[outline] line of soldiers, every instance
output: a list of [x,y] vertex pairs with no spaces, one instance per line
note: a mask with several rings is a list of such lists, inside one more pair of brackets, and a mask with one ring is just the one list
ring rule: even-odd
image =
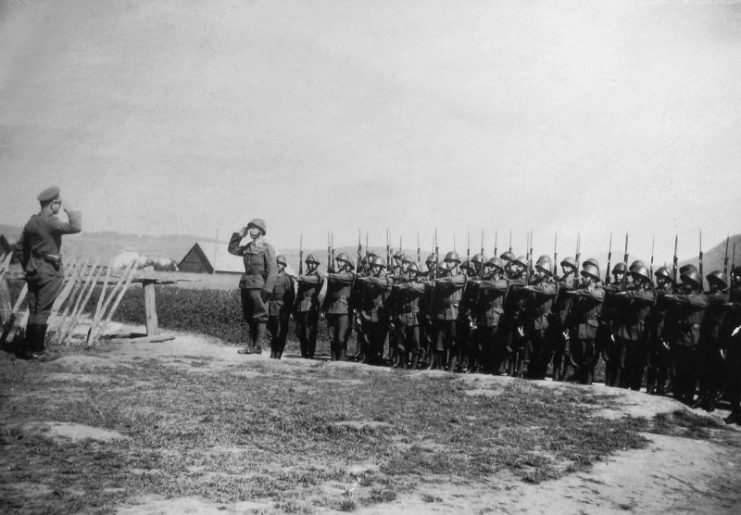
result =
[[440,369],[544,379],[550,369],[554,380],[591,384],[600,358],[604,361],[606,385],[639,390],[645,382],[648,393],[664,395],[670,392],[679,400],[712,411],[724,390],[729,396],[733,411],[728,421],[741,423],[739,396],[741,382],[741,266],[733,268],[730,284],[725,273],[716,270],[705,276],[711,289],[703,292],[699,269],[690,264],[679,269],[679,274],[663,266],[653,274],[643,262],[618,263],[602,281],[599,263],[593,257],[580,264],[571,256],[559,261],[563,273],[559,278],[550,256],[544,254],[532,264],[529,256],[516,256],[510,251],[489,259],[482,252],[465,261],[453,250],[440,262],[434,252],[423,265],[400,251],[385,260],[371,252],[360,258],[358,268],[348,254],[340,252],[326,272],[319,270],[320,262],[311,254],[305,259],[306,271],[299,276],[293,310],[303,358],[314,357],[320,317],[326,317],[333,361],[347,359],[348,341],[355,329],[358,352],[354,358],[370,364],[390,363],[393,367]]

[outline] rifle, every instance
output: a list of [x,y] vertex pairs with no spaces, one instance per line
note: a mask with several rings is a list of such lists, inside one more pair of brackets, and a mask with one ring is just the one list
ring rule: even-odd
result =
[[390,235],[389,230],[387,227],[386,238],[386,260],[387,270],[391,271],[390,270],[390,256],[391,252],[390,247]]
[[303,237],[301,232],[300,236],[300,240],[299,261],[299,276],[303,275],[303,258],[302,241]]
[[734,241],[733,248],[733,254],[731,272],[730,283],[730,287],[733,288],[734,284],[734,272],[736,267],[735,263],[736,251],[736,244]]
[[482,229],[481,238],[481,263],[479,273],[479,278],[483,280],[484,264],[484,254],[485,250],[484,245],[484,229]]
[[724,264],[724,274],[728,275],[728,267],[729,255],[728,253],[729,249],[730,237],[729,235],[727,238],[725,249]]
[[470,272],[471,263],[470,258],[470,230],[467,234],[467,255],[466,257],[467,265],[469,268],[469,274]]
[[417,233],[417,262],[420,263],[421,263],[421,254],[420,239],[419,230]]
[[434,247],[435,261],[435,266],[433,270],[432,278],[433,280],[437,278],[438,267],[439,261],[440,263],[439,256],[439,251],[437,233],[437,228],[435,228],[434,237]]
[[528,273],[530,273],[530,271],[533,259],[533,232],[534,231],[530,230],[529,243],[528,264],[527,262],[528,269]]
[[495,234],[494,253],[494,257],[498,257],[498,230],[495,230]]
[[552,269],[552,274],[555,280],[556,279],[557,279],[558,264],[557,237],[557,232],[555,233],[554,242],[554,257]]
[[605,274],[605,284],[609,284],[610,282],[610,273],[612,254],[612,246],[613,234],[612,231],[610,235],[609,246],[608,251],[607,266]]
[[510,228],[509,241],[509,252],[512,252],[512,231]]
[[678,276],[678,234],[676,234],[675,239],[673,259],[673,281],[675,285],[677,284]]
[[531,245],[530,238],[531,238],[531,234],[529,231],[526,236],[526,262],[525,281],[525,285],[528,286],[530,281],[530,260],[529,249]]
[[700,292],[704,291],[704,283],[703,266],[703,262],[702,239],[702,230],[700,230],[699,237],[699,264],[700,286]]
[[623,285],[623,289],[627,289],[628,267],[628,260],[629,256],[628,251],[628,233],[626,232],[625,242],[624,257],[624,266]]
[[652,239],[652,247],[650,263],[649,271],[650,277],[653,283],[653,276],[654,278],[653,271],[654,256],[655,246],[655,236],[653,236]]
[[357,259],[357,271],[361,273],[362,252],[361,235],[361,231],[359,228],[358,238]]
[[331,239],[331,234],[329,230],[328,233],[328,237],[327,258],[327,273],[331,273],[332,271],[333,262],[332,258]]
[[577,241],[576,246],[575,259],[576,271],[574,281],[574,289],[578,288],[579,284],[580,273],[579,269],[580,265],[580,233],[577,233]]

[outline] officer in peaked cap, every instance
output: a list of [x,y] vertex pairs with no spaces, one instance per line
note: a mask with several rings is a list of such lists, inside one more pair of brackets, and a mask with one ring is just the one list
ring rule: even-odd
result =
[[[79,233],[82,229],[80,212],[70,209],[62,203],[59,187],[53,186],[45,189],[37,195],[41,211],[31,217],[24,227],[21,236],[14,247],[14,251],[21,254],[20,258],[25,274],[28,291],[29,316],[26,328],[24,348],[18,352],[19,356],[28,359],[38,359],[44,355],[47,324],[53,305],[61,290],[64,274],[60,252],[63,234]],[[62,221],[58,216],[61,210],[67,215],[67,222]]]
[[[244,318],[249,327],[253,350],[246,346],[238,351],[241,354],[248,354],[252,352],[261,353],[263,343],[266,333],[266,325],[269,316],[267,302],[273,293],[278,273],[275,249],[263,239],[266,233],[266,225],[263,219],[255,218],[239,231],[232,234],[228,248],[229,253],[242,257],[245,269],[239,284]],[[251,241],[246,246],[241,246],[242,239],[249,235]]]

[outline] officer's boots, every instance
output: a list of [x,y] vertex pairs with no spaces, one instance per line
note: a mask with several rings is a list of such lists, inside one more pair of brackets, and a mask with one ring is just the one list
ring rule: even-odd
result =
[[45,354],[45,337],[47,330],[47,325],[43,324],[31,324],[27,326],[26,333],[26,349],[24,355],[25,359],[39,359]]

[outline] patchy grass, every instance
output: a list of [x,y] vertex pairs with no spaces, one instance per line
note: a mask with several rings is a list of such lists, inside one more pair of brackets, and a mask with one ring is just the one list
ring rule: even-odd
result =
[[[610,420],[593,415],[610,397],[602,398],[583,388],[559,390],[559,394],[524,381],[506,382],[497,397],[464,395],[469,387],[452,375],[411,376],[408,372],[370,373],[365,367],[298,367],[263,378],[244,372],[271,371],[269,362],[240,362],[217,372],[208,370],[209,361],[195,356],[185,358],[190,367],[169,367],[155,360],[138,360],[134,366],[98,371],[110,381],[106,385],[55,379],[76,372],[58,362],[30,363],[1,355],[0,360],[0,400],[5,418],[0,428],[0,484],[40,484],[51,493],[32,497],[27,490],[4,489],[0,498],[0,511],[56,512],[107,511],[144,493],[171,497],[200,496],[217,503],[264,500],[286,514],[329,510],[352,511],[361,506],[390,502],[433,475],[447,480],[486,481],[502,471],[534,484],[588,467],[616,450],[642,448],[647,442],[639,433],[651,428],[644,419]],[[71,422],[116,431],[129,439],[101,443],[90,440],[61,442],[23,429],[24,424],[35,421]],[[677,421],[666,419],[655,424],[666,429]],[[425,502],[442,502],[441,498],[429,496]]]

